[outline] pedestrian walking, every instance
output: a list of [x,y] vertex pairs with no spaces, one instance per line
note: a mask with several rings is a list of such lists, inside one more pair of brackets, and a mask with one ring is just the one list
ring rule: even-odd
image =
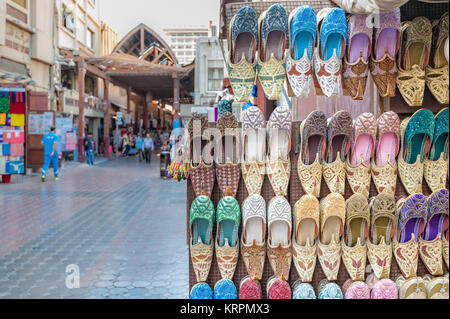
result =
[[94,158],[92,140],[92,134],[88,134],[85,138],[84,142],[85,146],[86,160],[88,165],[94,166]]
[[139,135],[136,141],[136,149],[138,153],[138,157],[139,161],[140,162],[145,159],[144,149],[143,144],[144,144],[144,140],[142,136],[140,135]]
[[128,156],[129,153],[131,148],[130,143],[130,138],[128,133],[125,133],[123,137],[123,155],[124,157]]
[[54,177],[55,181],[59,180],[58,174],[59,158],[59,154],[57,151],[57,147],[58,137],[55,133],[56,129],[55,127],[51,127],[50,132],[43,136],[41,142],[44,146],[44,164],[42,170],[42,174],[41,178],[42,182],[45,182],[47,172],[51,163],[53,166],[54,173]]
[[143,141],[143,145],[146,162],[147,163],[151,163],[152,152],[154,151],[154,142],[152,138],[149,133],[147,133],[145,138]]

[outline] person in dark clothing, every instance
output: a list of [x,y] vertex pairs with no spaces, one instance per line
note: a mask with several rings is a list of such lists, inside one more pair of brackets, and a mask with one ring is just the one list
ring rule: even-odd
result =
[[86,160],[88,165],[94,165],[94,158],[92,140],[92,135],[90,134],[87,136],[86,137],[84,143],[85,144]]

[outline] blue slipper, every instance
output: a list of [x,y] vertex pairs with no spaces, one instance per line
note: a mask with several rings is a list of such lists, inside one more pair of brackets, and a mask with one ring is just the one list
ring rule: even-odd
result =
[[198,283],[192,287],[190,294],[190,299],[213,299],[213,292],[211,288],[208,284],[204,283]]
[[300,6],[295,12],[292,19],[290,26],[290,39],[291,43],[290,47],[292,52],[292,56],[294,60],[298,60],[302,58],[305,53],[305,49],[309,60],[312,60],[315,43],[317,35],[317,19],[316,14],[314,10],[311,6]]
[[294,286],[294,290],[292,299],[317,299],[314,289],[309,283],[305,283],[297,282]]
[[347,22],[345,12],[339,8],[333,8],[331,9],[327,8],[321,10],[318,15],[318,21],[320,30],[319,37],[320,53],[323,60],[327,61],[332,58],[335,52],[339,60],[340,60],[344,57],[346,45],[348,39],[347,34]]
[[214,288],[214,299],[238,299],[238,294],[237,289],[233,282],[230,280],[221,280],[216,283],[216,284]]
[[318,299],[344,299],[342,291],[340,287],[335,283],[328,283],[324,285],[320,285],[322,286]]

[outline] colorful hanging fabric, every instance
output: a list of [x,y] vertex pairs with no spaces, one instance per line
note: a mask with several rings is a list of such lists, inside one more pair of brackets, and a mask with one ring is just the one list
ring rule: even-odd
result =
[[25,118],[24,114],[11,114],[11,125],[14,126],[24,126],[25,124]]
[[9,97],[0,97],[0,113],[9,113],[10,109],[10,101]]
[[25,103],[23,102],[11,102],[10,105],[10,113],[13,114],[25,114]]
[[10,126],[11,124],[11,114],[6,114],[6,119],[5,124],[6,126]]
[[12,92],[10,93],[11,99],[11,103],[25,103],[25,96],[26,96],[25,92]]
[[24,156],[24,148],[23,144],[15,143],[11,144],[10,145],[10,156],[14,156],[16,157],[20,156]]
[[6,125],[6,114],[4,113],[0,113],[0,125]]
[[2,146],[2,152],[3,156],[8,156],[10,155],[11,147],[10,149],[11,144],[7,143],[4,143]]

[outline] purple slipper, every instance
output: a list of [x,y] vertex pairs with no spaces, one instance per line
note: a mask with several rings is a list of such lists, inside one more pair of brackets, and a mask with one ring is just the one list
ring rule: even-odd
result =
[[399,237],[398,239],[399,243],[406,243],[410,241],[413,234],[416,241],[424,231],[427,213],[427,198],[422,194],[415,194],[408,197],[402,206],[399,213],[398,227],[399,233]]

